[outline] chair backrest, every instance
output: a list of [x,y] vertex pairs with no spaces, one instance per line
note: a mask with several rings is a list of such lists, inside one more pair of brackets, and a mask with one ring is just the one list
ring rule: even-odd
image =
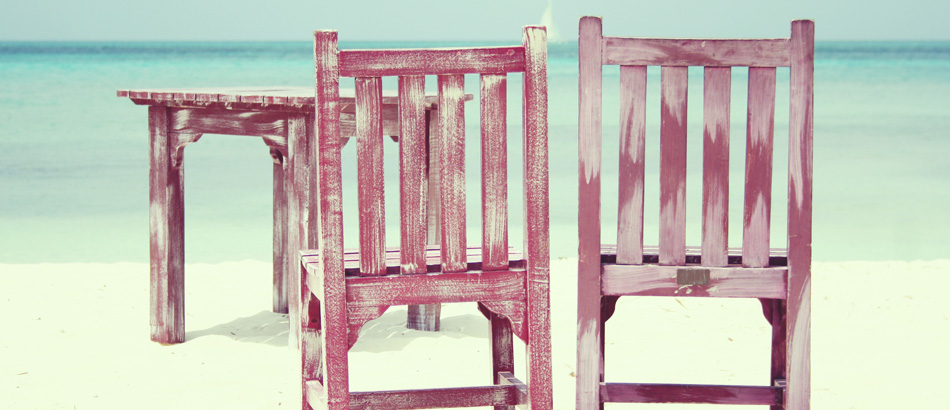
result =
[[427,150],[424,82],[426,75],[438,75],[439,148],[440,165],[441,271],[458,272],[467,270],[465,170],[464,74],[480,74],[483,222],[482,270],[508,269],[506,90],[508,73],[523,72],[524,204],[525,255],[529,269],[548,266],[548,196],[546,42],[544,27],[525,27],[521,46],[477,48],[338,50],[337,31],[316,31],[315,36],[316,98],[316,150],[313,154],[317,168],[319,246],[325,274],[344,272],[339,84],[341,77],[355,77],[356,101],[360,276],[382,275],[387,272],[383,191],[398,185],[385,185],[383,167],[383,138],[381,110],[381,76],[398,76],[399,145],[400,273],[427,273]]
[[583,17],[580,23],[579,58],[580,62],[579,107],[579,233],[581,266],[600,264],[601,114],[602,65],[620,65],[621,106],[617,264],[639,264],[643,262],[644,146],[645,142],[647,66],[661,66],[661,79],[659,263],[663,265],[682,265],[686,263],[686,142],[687,70],[689,66],[704,66],[703,201],[701,263],[707,266],[727,265],[729,141],[731,67],[749,67],[749,85],[742,262],[746,267],[763,267],[769,264],[769,243],[776,67],[790,67],[788,219],[788,260],[792,270],[795,264],[809,270],[811,256],[811,231],[814,23],[806,20],[792,21],[790,38],[749,40],[665,39],[603,37],[600,17]]

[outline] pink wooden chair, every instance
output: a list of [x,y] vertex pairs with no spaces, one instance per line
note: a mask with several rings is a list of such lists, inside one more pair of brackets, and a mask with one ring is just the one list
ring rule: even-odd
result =
[[[580,20],[579,207],[579,227],[577,409],[594,409],[606,402],[759,404],[776,409],[809,409],[810,381],[810,278],[811,244],[814,25],[813,21],[792,21],[790,39],[746,40],[707,40],[604,37],[599,17],[584,17]],[[772,328],[771,384],[767,386],[731,386],[606,383],[604,377],[604,326],[620,296],[732,297],[759,298]],[[603,65],[620,65],[621,109],[617,245],[601,245],[601,94]],[[741,249],[727,249],[729,118],[731,70],[733,66],[750,67],[743,237]],[[704,102],[702,247],[687,249],[685,237],[687,66],[704,66]],[[776,67],[790,67],[788,249],[769,251],[769,225],[776,76]],[[660,204],[658,248],[643,247],[644,160],[647,66],[661,66]]]
[[[542,27],[525,27],[522,45],[507,47],[403,50],[338,50],[336,31],[315,32],[317,152],[315,156],[318,193],[319,251],[304,251],[302,262],[301,339],[304,408],[425,408],[491,406],[502,408],[525,403],[538,410],[552,408],[551,364],[550,360],[546,38]],[[361,326],[382,314],[391,305],[475,302],[490,321],[493,373],[484,386],[393,391],[349,392],[348,350],[357,340]],[[525,256],[509,250],[507,234],[506,74],[523,71]],[[482,244],[470,247],[466,242],[465,209],[464,74],[481,73]],[[344,251],[343,243],[339,89],[340,76],[356,78],[357,156],[358,184],[359,222],[359,251]],[[441,169],[440,173],[441,247],[426,246],[426,186],[424,94],[425,75],[438,75],[438,90]],[[380,108],[382,76],[399,77],[399,182],[384,183]],[[401,241],[398,248],[385,247],[383,189],[400,189]],[[527,384],[513,375],[513,334],[527,343]]]

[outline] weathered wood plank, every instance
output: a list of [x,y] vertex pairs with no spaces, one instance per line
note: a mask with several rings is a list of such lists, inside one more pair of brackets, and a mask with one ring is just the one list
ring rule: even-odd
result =
[[519,404],[517,386],[479,386],[477,387],[469,387],[390,391],[364,392],[353,392],[351,396],[351,408],[356,409],[419,409],[486,406],[509,405]]
[[812,212],[813,151],[814,67],[814,22],[809,20],[792,21],[791,40],[790,100],[788,226],[789,266],[789,279],[787,324],[788,355],[786,360],[788,377],[785,403],[788,408],[808,408],[810,399],[810,327]]
[[618,203],[617,263],[626,264],[640,264],[643,256],[644,190],[645,160],[646,100],[647,71],[645,66],[620,66],[620,86],[621,90],[620,111],[620,151]]
[[648,384],[620,383],[604,383],[601,387],[601,394],[604,402],[629,403],[698,403],[748,405],[782,405],[782,388],[765,386],[734,386],[700,385]]
[[382,82],[380,77],[361,77],[356,79],[357,144],[358,188],[359,214],[360,268],[361,275],[371,276],[384,274],[386,269],[385,256],[385,215],[384,192],[383,148],[381,106],[381,92]]
[[[770,251],[770,257],[769,266],[785,266],[787,258],[787,250],[784,248],[772,248]],[[603,244],[601,247],[601,263],[616,263],[617,246],[612,244]],[[702,264],[701,247],[689,246],[686,249],[686,264]],[[658,263],[659,259],[659,248],[656,246],[644,246],[644,255],[642,263]],[[742,248],[727,248],[728,264],[733,265],[742,265]]]
[[375,277],[363,277],[351,276],[346,278],[346,302],[353,306],[409,305],[414,304],[445,303],[508,300],[521,300],[526,297],[524,287],[525,271],[494,270],[457,273],[442,273],[407,275],[390,275]]
[[685,245],[686,217],[685,213],[686,179],[686,136],[688,71],[687,67],[678,67],[664,66],[661,70],[661,105],[660,178],[660,263],[666,265],[680,265],[685,263]]
[[577,342],[576,393],[576,409],[593,409],[601,405],[598,399],[599,377],[601,364],[599,352],[601,343],[600,318],[600,213],[601,201],[602,59],[602,23],[600,17],[581,17],[579,24],[579,116],[578,121],[579,189],[578,232],[579,236]]
[[288,313],[288,280],[287,259],[289,255],[296,255],[296,253],[288,253],[288,233],[286,229],[288,222],[288,197],[289,183],[286,182],[284,168],[286,164],[285,151],[272,147],[269,152],[274,161],[273,168],[272,188],[273,192],[272,207],[273,227],[272,231],[273,287],[273,311],[279,313]]
[[757,298],[784,299],[787,294],[787,267],[761,268],[723,267],[704,267],[694,266],[686,268],[693,271],[702,270],[708,271],[708,285],[685,285],[678,282],[678,273],[684,269],[679,266],[668,266],[648,264],[642,265],[623,265],[607,264],[603,266],[602,289],[604,295],[670,296],[683,297],[704,297]]
[[346,50],[340,52],[340,63],[341,75],[347,77],[406,75],[436,75],[519,72],[524,71],[524,49],[520,47],[496,47],[490,48],[405,49],[399,50]]
[[508,263],[507,172],[507,126],[506,117],[507,83],[505,75],[485,74],[481,76],[481,118],[482,206],[482,243],[484,256],[483,265],[484,270],[507,269]]
[[179,343],[185,341],[184,306],[184,208],[183,165],[174,168],[170,159],[169,110],[164,107],[149,107],[149,144],[150,148],[149,177],[150,200],[149,215],[150,239],[150,314],[151,340],[164,344]]
[[426,210],[428,194],[427,184],[426,115],[423,103],[425,78],[421,76],[400,76],[399,80],[400,100],[400,171],[401,259],[401,271],[406,274],[425,273],[426,229]]
[[525,53],[525,71],[523,84],[524,136],[524,199],[525,213],[524,231],[527,266],[527,325],[528,329],[527,346],[528,387],[532,408],[553,408],[550,312],[550,260],[548,155],[547,46],[546,28],[539,26],[524,26],[522,37]]
[[311,159],[310,155],[313,143],[314,123],[312,116],[301,114],[288,118],[288,150],[286,174],[288,186],[287,219],[294,222],[286,225],[287,239],[287,256],[285,269],[291,276],[287,285],[288,299],[288,315],[290,327],[290,340],[299,343],[302,316],[307,312],[301,310],[307,301],[304,297],[310,296],[301,289],[302,280],[300,276],[301,262],[297,255],[300,250],[317,248],[317,219],[311,216],[311,210],[316,207],[316,190],[309,189],[310,181],[309,173],[312,169],[310,165]]
[[703,153],[703,209],[702,242],[703,266],[723,266],[727,265],[729,180],[729,145],[731,78],[731,69],[727,67],[706,67],[704,71],[704,130]]
[[279,112],[255,112],[199,109],[171,108],[169,112],[169,129],[173,132],[187,134],[219,134],[270,137],[283,139],[285,145],[287,135],[286,124],[287,114]]
[[789,66],[788,49],[789,51],[789,39],[732,39],[728,40],[706,39],[660,39],[604,37],[604,64],[626,65],[701,66],[715,66],[720,67],[737,66],[770,67]]
[[[441,272],[441,249],[435,245],[427,248],[425,256],[425,261],[427,268],[426,272],[430,273]],[[467,271],[477,271],[482,270],[482,255],[480,246],[473,246],[466,249]],[[355,249],[347,249],[344,254],[344,264],[347,275],[359,275],[359,251]],[[400,273],[401,258],[399,248],[388,248],[386,252],[387,274],[396,274]],[[509,247],[508,256],[510,269],[521,269],[525,267],[524,255],[514,247]],[[320,260],[319,251],[315,249],[302,251],[302,263],[315,269],[318,265]]]
[[464,93],[464,75],[439,75],[440,140],[440,187],[441,241],[443,272],[459,272],[465,270],[466,224],[465,207],[464,102],[461,97]]
[[743,230],[743,262],[745,266],[754,267],[767,266],[769,243],[771,204],[773,141],[776,79],[776,68],[758,68],[754,67],[749,69],[749,86],[746,155],[744,221]]
[[349,409],[347,316],[343,258],[342,189],[339,118],[339,83],[337,33],[333,31],[315,31],[315,113],[317,133],[317,149],[310,153],[316,160],[317,189],[319,193],[318,216],[320,238],[319,245],[322,271],[324,276],[321,299],[322,307],[321,335],[324,348],[323,372],[326,384],[329,409]]

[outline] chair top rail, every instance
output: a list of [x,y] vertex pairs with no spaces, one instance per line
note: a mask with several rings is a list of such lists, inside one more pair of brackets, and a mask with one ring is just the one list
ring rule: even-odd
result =
[[505,46],[501,47],[469,48],[396,49],[382,50],[340,50],[340,75],[344,77],[366,77],[412,75],[430,75],[523,72],[525,68],[525,52],[523,46]]
[[665,66],[695,66],[726,67],[737,66],[760,67],[790,67],[790,39],[667,39],[616,37],[603,37],[603,65]]

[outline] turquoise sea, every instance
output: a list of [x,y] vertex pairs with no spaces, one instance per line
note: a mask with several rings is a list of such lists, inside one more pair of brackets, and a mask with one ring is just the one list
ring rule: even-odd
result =
[[[181,42],[177,43],[0,43],[0,263],[148,261],[147,109],[115,96],[116,89],[312,84],[312,49],[308,42],[228,43]],[[816,51],[815,124],[814,254],[815,260],[908,260],[950,258],[950,212],[950,42],[818,42]],[[186,149],[186,253],[188,262],[214,262],[250,259],[268,261],[271,257],[271,163],[266,146],[255,137],[207,136]],[[576,43],[549,45],[552,257],[576,257],[577,157],[577,74]],[[745,70],[733,72],[732,140],[731,243],[738,244],[741,238],[743,157],[745,133]],[[616,196],[608,193],[616,183],[617,69],[605,69],[604,102],[604,237],[609,242],[616,213]],[[649,84],[647,242],[655,243],[658,201],[648,195],[657,189],[659,85],[655,75]],[[689,123],[691,161],[699,159],[702,134],[702,70],[691,68]],[[776,108],[775,205],[785,200],[784,146],[787,140],[787,101]],[[699,244],[701,162],[691,162],[688,185],[689,243]],[[477,149],[466,159],[469,178],[468,205],[473,216],[480,202]],[[454,46],[446,43],[342,43],[341,48]],[[467,106],[469,144],[477,140],[478,99]],[[511,153],[520,151],[520,118],[509,118]],[[772,217],[773,231],[784,229],[784,206],[776,205]],[[788,99],[787,70],[779,70],[778,96]],[[478,219],[469,218],[470,239],[478,240]],[[521,93],[519,75],[509,82],[509,93]],[[477,77],[466,80],[467,91],[478,94]],[[386,144],[388,166],[393,167],[394,144]],[[773,232],[773,246],[785,245],[782,232]],[[391,209],[397,202],[395,188],[386,193]],[[520,183],[512,182],[510,197],[520,196]],[[520,217],[520,202],[511,205],[512,219]],[[389,236],[396,244],[397,225],[390,225]],[[521,233],[516,228],[511,243],[519,244]],[[354,223],[355,208],[346,221]]]

